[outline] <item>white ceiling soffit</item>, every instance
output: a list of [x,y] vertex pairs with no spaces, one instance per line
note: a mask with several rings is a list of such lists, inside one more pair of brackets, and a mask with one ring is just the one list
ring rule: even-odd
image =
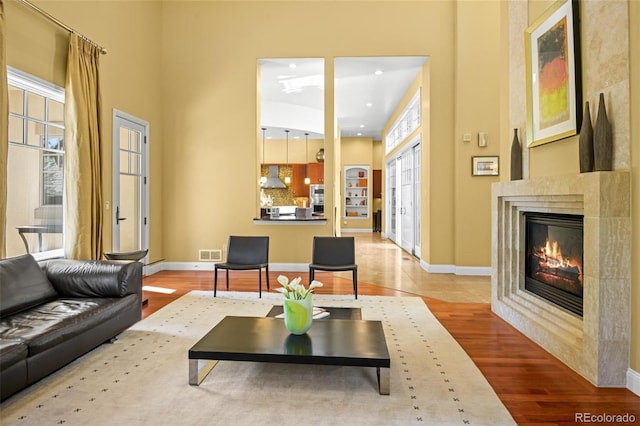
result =
[[[335,59],[335,111],[343,137],[370,137],[376,140],[381,140],[383,127],[387,122],[426,61],[427,56],[398,56],[396,57],[359,57],[339,58]],[[300,59],[261,59],[261,127],[267,127],[267,137],[282,138],[285,129],[290,129],[292,137],[303,137],[305,132],[309,132],[309,138],[323,138],[324,122],[324,59],[308,58]]]
[[311,139],[324,139],[324,60],[316,58],[298,58],[296,59],[260,59],[261,93],[261,127],[266,128],[265,136],[276,139],[285,139],[285,129],[291,130],[290,138],[299,137],[304,138],[304,133],[308,132]]

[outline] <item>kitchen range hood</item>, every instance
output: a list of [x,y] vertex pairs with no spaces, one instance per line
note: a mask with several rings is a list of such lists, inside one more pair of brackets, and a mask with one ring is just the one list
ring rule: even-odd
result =
[[261,185],[261,188],[286,188],[286,185],[279,179],[278,174],[279,167],[275,165],[270,165],[268,175],[266,182]]

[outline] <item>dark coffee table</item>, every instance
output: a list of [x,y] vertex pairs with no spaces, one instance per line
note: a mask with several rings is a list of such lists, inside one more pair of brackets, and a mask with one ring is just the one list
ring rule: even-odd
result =
[[380,394],[388,395],[390,390],[390,359],[381,321],[373,321],[338,319],[314,321],[312,327],[306,334],[298,336],[289,333],[285,327],[282,319],[270,317],[249,317],[227,316],[189,350],[189,385],[199,385],[220,360],[284,363],[376,367]]

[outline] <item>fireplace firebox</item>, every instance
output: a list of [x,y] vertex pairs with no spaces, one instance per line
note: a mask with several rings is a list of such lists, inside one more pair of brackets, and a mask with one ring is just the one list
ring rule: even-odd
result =
[[558,306],[581,317],[583,313],[583,215],[575,215],[526,212],[522,214],[525,218],[525,290],[545,299]]

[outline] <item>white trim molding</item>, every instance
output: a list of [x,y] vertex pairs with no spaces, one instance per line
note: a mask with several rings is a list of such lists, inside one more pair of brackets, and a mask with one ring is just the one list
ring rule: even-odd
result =
[[491,276],[491,267],[474,267],[450,265],[443,265],[445,264],[435,265],[429,264],[420,259],[420,266],[426,271],[430,273],[439,274],[452,274],[464,276]]
[[[432,265],[420,260],[420,266],[427,272],[437,274],[453,274],[463,276],[491,276],[491,267],[468,267],[452,265]],[[145,265],[144,274],[151,275],[164,270],[191,271],[195,271],[199,270],[206,271],[214,271],[214,262],[171,262],[163,261],[148,265]],[[272,271],[297,272],[308,272],[308,263],[270,263],[268,268]]]
[[423,261],[424,260],[420,260],[420,266],[426,271],[430,273],[447,274],[453,274],[456,268],[455,265],[446,265],[442,264],[438,265],[433,265]]
[[472,276],[491,276],[491,266],[485,267],[477,267],[465,266],[455,267],[455,275]]
[[[149,266],[146,268],[153,268],[153,273],[154,273],[164,270],[189,271],[209,271],[213,272],[215,263],[211,262],[160,262]],[[269,263],[269,267],[270,271],[304,272],[308,272],[308,263]]]
[[342,228],[341,231],[343,233],[372,233],[374,229],[370,228]]
[[635,371],[630,368],[627,371],[627,388],[636,395],[640,396],[640,372]]

